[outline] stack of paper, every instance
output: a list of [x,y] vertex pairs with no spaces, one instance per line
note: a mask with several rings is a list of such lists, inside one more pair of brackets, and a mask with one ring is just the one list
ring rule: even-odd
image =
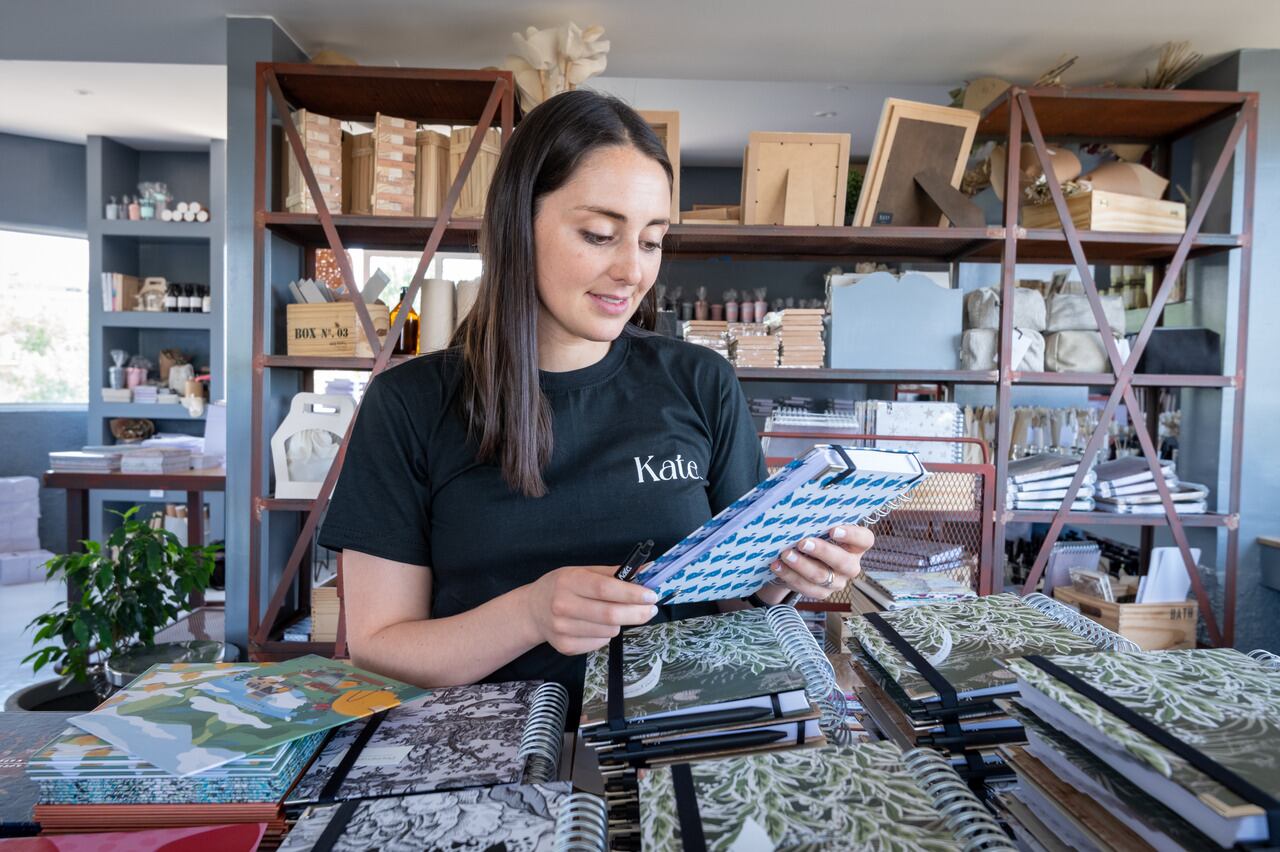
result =
[[122,452],[91,451],[55,451],[49,453],[49,461],[50,469],[56,472],[82,472],[105,473],[120,471]]
[[311,593],[311,641],[320,642],[332,642],[336,640],[339,613],[340,609],[335,576],[324,583],[313,587]]
[[104,403],[130,403],[132,400],[132,390],[128,388],[101,388],[101,398]]
[[[1127,457],[1102,463],[1095,468],[1098,477],[1097,498],[1097,509],[1104,512],[1127,514],[1164,514],[1164,508],[1159,495],[1156,482],[1146,459],[1141,457]],[[1207,510],[1208,486],[1181,481],[1177,478],[1172,460],[1162,460],[1160,465],[1177,514],[1204,514]]]
[[767,329],[763,323],[730,323],[726,332],[729,342],[731,359],[735,366],[742,367],[771,368],[778,366],[778,341]]
[[39,483],[36,478],[28,476],[0,477],[0,553],[20,553],[40,550],[38,523],[40,516],[39,493]]
[[173,448],[149,447],[125,454],[121,463],[121,472],[126,473],[169,473],[191,470],[191,454],[189,450]]
[[698,320],[691,320],[682,322],[682,333],[684,341],[709,348],[717,352],[728,360],[730,356],[729,347],[726,337],[728,323],[724,321]]
[[777,314],[771,315],[767,322],[770,328],[776,332],[779,344],[779,367],[822,368],[826,362],[826,351],[823,334],[825,310],[820,309],[787,309]]
[[133,395],[133,402],[141,404],[153,404],[157,403],[159,387],[155,385],[138,385],[132,389]]
[[[1016,510],[1057,510],[1067,497],[1067,490],[1074,475],[1083,460],[1080,456],[1058,453],[1042,453],[1009,462],[1008,470],[1008,485],[1006,493],[1006,508]],[[1071,506],[1071,511],[1092,511],[1094,507],[1094,471],[1086,474]]]

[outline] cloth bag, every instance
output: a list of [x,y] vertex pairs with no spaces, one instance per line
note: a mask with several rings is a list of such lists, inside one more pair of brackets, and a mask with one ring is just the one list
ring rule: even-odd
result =
[[[997,356],[999,344],[999,332],[992,329],[969,329],[962,333],[960,359],[963,370],[989,370],[997,368]],[[1015,356],[1022,352],[1022,356],[1012,369],[1029,372],[1043,372],[1045,368],[1045,338],[1037,331],[1026,329],[1015,329],[1013,336],[1013,351]]]
[[1085,331],[1072,330],[1048,333],[1045,337],[1045,365],[1047,370],[1053,372],[1108,372],[1110,367],[1100,333],[1096,331]]
[[[999,288],[981,288],[968,294],[965,301],[965,311],[966,329],[1000,329],[1001,300]],[[1041,292],[1018,286],[1014,291],[1013,324],[1015,328],[1044,332],[1046,325],[1046,306]]]
[[[1098,327],[1086,295],[1058,293],[1047,301],[1047,317],[1045,327],[1046,332],[1083,331],[1097,331]],[[1101,300],[1104,314],[1111,329],[1116,335],[1123,335],[1125,330],[1125,311],[1122,296],[1102,296]]]

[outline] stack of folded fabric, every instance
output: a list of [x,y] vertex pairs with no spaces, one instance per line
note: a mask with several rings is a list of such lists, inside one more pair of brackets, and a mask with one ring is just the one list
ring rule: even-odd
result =
[[[1057,510],[1067,497],[1067,489],[1082,460],[1082,456],[1050,452],[1015,460],[1009,463],[1006,497],[1006,508],[1016,510]],[[1085,476],[1071,506],[1072,511],[1092,511],[1094,507],[1094,492],[1095,472],[1089,471]]]
[[929,604],[897,611],[846,617],[847,646],[855,673],[865,688],[859,693],[868,717],[883,734],[905,748],[928,746],[944,751],[959,772],[973,782],[1010,776],[996,747],[1024,739],[1020,725],[995,704],[995,698],[1010,696],[1017,690],[1001,659],[1035,653],[1079,654],[1108,649],[1136,649],[1133,644],[1053,600],[1034,593],[1023,600],[1009,593],[949,603]]
[[[1159,496],[1157,485],[1146,459],[1141,457],[1127,457],[1101,463],[1093,469],[1098,477],[1096,507],[1099,511],[1126,514],[1164,514],[1164,509]],[[1172,460],[1161,460],[1161,466],[1164,479],[1178,514],[1204,514],[1207,510],[1208,486],[1182,481],[1177,478]]]
[[777,314],[770,315],[766,322],[770,329],[776,333],[779,346],[779,367],[821,368],[825,366],[826,354],[823,332],[825,311],[821,309],[794,309],[788,308]]
[[728,360],[730,358],[729,347],[726,337],[728,323],[724,321],[702,320],[690,320],[682,322],[682,332],[684,341],[709,348],[720,354]]
[[778,365],[778,343],[776,338],[770,334],[763,323],[728,323],[727,333],[731,359],[736,367],[772,368]]
[[1116,654],[1054,655],[1011,660],[1008,667],[1017,678],[1019,697],[1005,706],[1025,727],[1028,744],[1001,748],[1017,775],[1017,786],[994,797],[994,804],[1025,849],[1198,850],[1217,848],[1275,848],[1280,842],[1276,803],[1280,794],[1280,658],[1260,651],[1247,655],[1233,649],[1198,649]]

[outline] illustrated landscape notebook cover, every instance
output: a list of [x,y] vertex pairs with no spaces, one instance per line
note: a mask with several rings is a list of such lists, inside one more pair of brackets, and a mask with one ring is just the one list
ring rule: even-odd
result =
[[[807,682],[787,656],[767,618],[765,607],[639,627],[626,631],[623,644],[624,710],[628,720],[643,719],[677,711],[778,694],[790,694],[793,700],[783,702],[784,712],[807,712],[810,706],[803,693]],[[583,695],[582,726],[586,728],[607,721],[608,647],[589,654]]]
[[71,718],[75,725],[144,761],[179,776],[187,776],[388,709],[423,695],[425,690],[357,669],[341,662],[311,655],[217,678],[188,683],[175,671],[167,683],[149,684],[147,689],[122,691],[92,712]]
[[21,824],[31,825],[32,819],[31,810],[38,800],[39,787],[26,776],[25,770],[30,757],[67,726],[71,713],[47,712],[0,712],[0,838]]
[[808,536],[823,537],[833,525],[873,522],[929,476],[913,453],[819,445],[772,475],[647,566],[636,576],[636,581],[657,592],[666,603],[684,603],[744,597],[761,589],[773,576],[768,567],[783,549]]
[[[941,758],[929,750],[902,751],[892,742],[878,742],[852,746],[836,746],[752,755],[685,764],[690,777],[707,850],[787,849],[838,850],[867,849],[904,850],[957,850],[961,831],[970,840],[981,836],[989,845],[970,845],[966,849],[1013,850],[984,809]],[[648,852],[680,852],[686,845],[672,771],[683,770],[666,767],[649,770],[639,781],[641,847]],[[947,803],[945,818],[938,806]]]
[[502,786],[359,801],[310,808],[289,833],[278,852],[305,852],[313,849],[335,819],[342,828],[330,852],[366,852],[370,850],[449,850],[453,852],[547,852],[568,847],[554,845],[559,822],[568,823],[576,814],[583,821],[594,818],[599,828],[590,839],[580,835],[578,850],[604,850],[604,803],[590,794],[574,794],[568,781],[545,784]]
[[[557,730],[563,730],[565,703],[548,700],[548,692],[564,692],[554,683],[540,693],[541,682],[515,682],[440,688],[389,711],[360,750],[348,772],[328,795],[334,801],[517,783],[525,780],[526,760],[520,749],[527,727],[532,717],[551,718],[558,704]],[[285,804],[295,806],[319,801],[358,738],[362,737],[363,724],[351,724],[337,731],[293,791]]]
[[[941,603],[882,613],[882,617],[950,683],[961,699],[1016,692],[1013,675],[995,659],[1034,654],[1080,654],[1098,651],[1100,645],[1008,593],[949,603]],[[846,619],[849,647],[852,652],[864,651],[899,685],[911,701],[938,701],[938,693],[866,618],[859,616]]]
[[[1194,649],[1171,651],[1053,657],[1049,660],[1273,797],[1280,798],[1280,670],[1232,649]],[[1244,798],[1027,660],[1010,660],[1009,667],[1018,677],[1022,702],[1045,721],[1075,739],[1098,757],[1222,845],[1269,839],[1264,809]]]
[[240,823],[180,828],[166,828],[140,831],[75,834],[48,834],[26,841],[0,844],[0,852],[211,852],[255,852],[268,826],[264,823]]

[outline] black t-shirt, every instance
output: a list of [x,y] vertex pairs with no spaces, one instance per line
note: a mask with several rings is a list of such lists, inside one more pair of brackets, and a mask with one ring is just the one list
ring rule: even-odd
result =
[[[462,363],[456,349],[422,356],[378,375],[367,388],[319,541],[331,549],[348,548],[391,560],[427,566],[433,571],[432,618],[462,613],[564,565],[620,564],[637,541],[653,538],[655,556],[664,552],[765,477],[765,461],[742,390],[732,367],[721,356],[705,348],[661,336],[629,331],[615,341],[601,362],[575,371],[539,374],[553,417],[554,450],[543,477],[549,493],[537,499],[511,491],[496,464],[478,464],[455,405]],[[578,707],[585,658],[568,658],[544,643],[491,674],[488,681],[543,679],[564,683]],[[660,613],[658,620],[704,614],[715,607],[694,605]]]

